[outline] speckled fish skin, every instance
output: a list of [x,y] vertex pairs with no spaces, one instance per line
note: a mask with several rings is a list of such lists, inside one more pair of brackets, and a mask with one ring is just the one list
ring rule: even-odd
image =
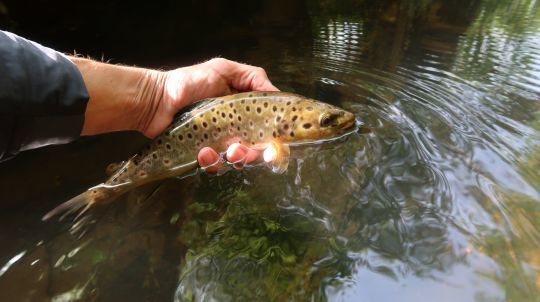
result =
[[111,177],[102,184],[92,188],[50,212],[43,218],[46,219],[60,212],[77,210],[95,203],[110,202],[123,193],[143,184],[160,179],[185,174],[197,168],[197,153],[204,147],[211,147],[219,153],[225,152],[230,145],[237,142],[252,148],[263,150],[272,142],[285,145],[290,143],[315,141],[334,137],[350,129],[354,124],[354,115],[340,108],[295,94],[283,92],[250,92],[236,94],[203,101],[192,110],[183,114],[170,125],[167,130],[121,166]]

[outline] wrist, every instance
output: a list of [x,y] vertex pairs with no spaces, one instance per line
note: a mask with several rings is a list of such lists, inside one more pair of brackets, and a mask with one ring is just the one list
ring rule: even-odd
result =
[[163,84],[159,84],[164,77],[161,71],[108,64],[87,59],[74,57],[70,58],[77,66],[82,75],[90,97],[85,113],[85,119],[81,135],[89,135],[117,131],[135,130],[142,132],[146,135],[155,114],[163,93]]
[[131,106],[134,112],[131,119],[134,123],[131,130],[135,130],[140,132],[149,137],[153,137],[159,134],[166,125],[161,125],[162,121],[170,121],[173,116],[173,111],[168,103],[165,96],[167,77],[167,73],[162,71],[147,69],[141,69],[138,77],[138,81],[134,87],[136,93],[130,100]]

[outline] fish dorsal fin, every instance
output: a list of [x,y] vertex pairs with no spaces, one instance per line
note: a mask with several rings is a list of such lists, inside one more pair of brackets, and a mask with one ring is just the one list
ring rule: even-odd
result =
[[186,120],[192,116],[194,112],[200,111],[205,109],[207,107],[212,106],[212,105],[216,99],[214,98],[208,98],[191,104],[191,105],[186,106],[174,116],[173,121],[171,125],[176,125]]

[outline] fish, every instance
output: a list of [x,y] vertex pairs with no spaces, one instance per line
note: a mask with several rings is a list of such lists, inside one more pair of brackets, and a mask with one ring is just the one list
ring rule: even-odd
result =
[[246,92],[221,97],[206,99],[199,102],[190,110],[179,114],[167,129],[137,153],[117,167],[113,168],[114,172],[105,182],[93,187],[53,209],[44,216],[43,221],[64,212],[63,217],[76,212],[82,213],[92,206],[111,202],[121,195],[144,184],[166,178],[188,175],[200,168],[197,159],[198,152],[205,147],[210,147],[222,155],[232,143],[239,143],[264,152],[264,159],[275,173],[282,173],[287,169],[291,146],[331,139],[344,134],[356,124],[354,114],[338,107],[313,99],[289,92]]

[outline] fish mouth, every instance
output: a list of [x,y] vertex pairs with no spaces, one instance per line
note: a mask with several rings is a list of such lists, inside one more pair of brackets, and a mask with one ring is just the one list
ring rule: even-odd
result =
[[343,131],[343,130],[347,130],[352,127],[358,124],[359,127],[361,123],[356,121],[354,114],[346,112],[343,118],[343,122],[338,126],[338,130]]

